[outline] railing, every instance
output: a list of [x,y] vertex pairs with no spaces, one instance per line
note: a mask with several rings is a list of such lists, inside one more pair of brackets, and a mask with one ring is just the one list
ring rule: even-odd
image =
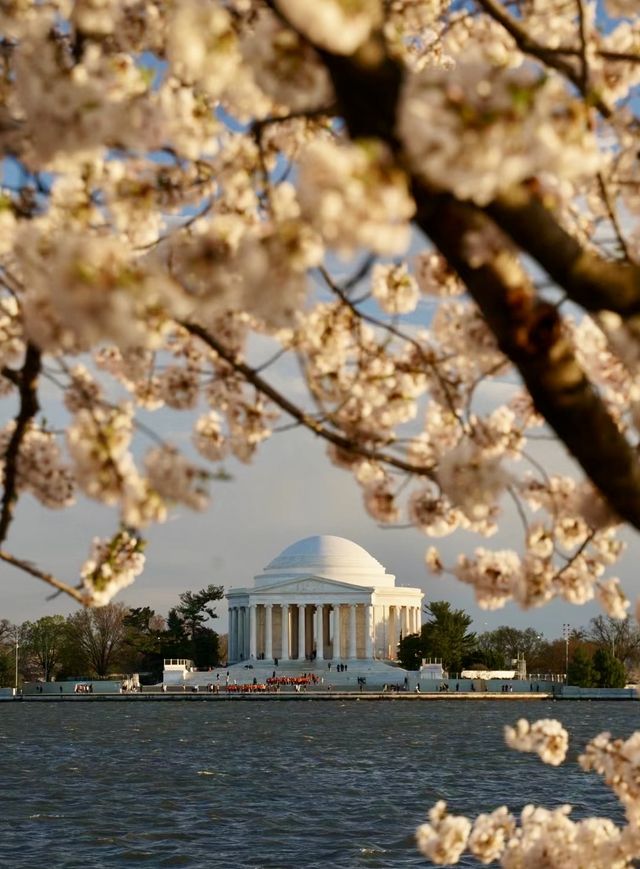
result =
[[177,666],[181,667],[190,668],[194,665],[191,659],[164,659],[164,667],[165,669],[170,666]]

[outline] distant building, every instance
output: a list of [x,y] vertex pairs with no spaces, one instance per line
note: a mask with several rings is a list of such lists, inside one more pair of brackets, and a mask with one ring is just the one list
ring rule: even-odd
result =
[[229,607],[228,659],[230,663],[258,660],[271,661],[339,661],[395,660],[400,637],[420,631],[423,593],[420,589],[396,586],[395,577],[359,545],[340,537],[324,535],[306,538],[288,547],[254,578],[254,587],[233,589],[226,595]]

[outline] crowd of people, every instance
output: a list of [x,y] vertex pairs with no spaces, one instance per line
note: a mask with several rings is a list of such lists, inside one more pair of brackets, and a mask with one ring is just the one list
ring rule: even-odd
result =
[[254,683],[249,683],[241,684],[231,683],[225,686],[225,691],[228,693],[239,693],[243,694],[252,693],[261,693],[270,690],[270,687],[264,683],[258,683],[257,681]]
[[272,686],[307,686],[320,683],[321,678],[311,673],[305,673],[300,676],[276,676],[268,677],[266,681],[267,685]]
[[84,694],[93,693],[93,684],[76,684],[74,687],[74,694]]

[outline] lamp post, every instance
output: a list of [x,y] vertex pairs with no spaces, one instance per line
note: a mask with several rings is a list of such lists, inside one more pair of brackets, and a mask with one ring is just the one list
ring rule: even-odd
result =
[[19,659],[19,642],[17,638],[15,641],[15,689],[16,695],[18,688],[18,681]]
[[568,623],[564,623],[562,630],[562,634],[565,641],[565,683],[568,684],[568,673],[569,651],[569,642],[571,627]]

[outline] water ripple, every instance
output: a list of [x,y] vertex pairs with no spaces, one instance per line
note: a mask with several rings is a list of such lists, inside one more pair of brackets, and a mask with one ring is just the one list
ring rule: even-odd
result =
[[[587,739],[605,729],[625,738],[636,727],[636,704],[485,703],[462,707],[455,703],[303,704],[256,702],[247,716],[245,704],[42,704],[3,704],[0,710],[3,809],[0,815],[1,867],[28,869],[42,865],[67,869],[137,865],[199,869],[399,869],[425,865],[415,850],[413,832],[436,799],[447,799],[453,812],[471,813],[507,803],[516,812],[529,802],[552,806],[573,801],[576,816],[611,814],[620,822],[619,806],[597,776],[581,773],[575,760]],[[506,751],[502,741],[503,726],[521,717],[560,717],[573,732],[569,763],[558,769],[544,767],[533,757]],[[478,866],[469,857],[460,866]]]

